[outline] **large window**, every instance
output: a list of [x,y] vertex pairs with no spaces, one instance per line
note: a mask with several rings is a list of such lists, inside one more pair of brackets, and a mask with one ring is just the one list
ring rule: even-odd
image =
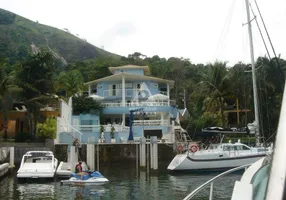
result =
[[91,125],[93,125],[92,122],[92,120],[81,120],[81,126],[82,124],[81,131],[84,132],[92,132],[92,128]]

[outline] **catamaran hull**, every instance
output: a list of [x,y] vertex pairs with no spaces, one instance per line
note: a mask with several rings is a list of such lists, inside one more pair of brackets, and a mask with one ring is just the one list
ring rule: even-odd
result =
[[253,163],[265,156],[267,154],[260,154],[245,156],[238,157],[218,158],[198,159],[193,156],[185,154],[180,154],[175,156],[175,157],[169,165],[168,170],[176,171],[177,170],[215,170],[220,169],[233,168],[239,166]]

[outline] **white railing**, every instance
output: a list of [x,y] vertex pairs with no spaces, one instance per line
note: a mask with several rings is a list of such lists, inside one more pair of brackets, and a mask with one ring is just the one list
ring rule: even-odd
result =
[[197,188],[184,198],[183,200],[189,200],[193,198],[196,194],[207,186],[210,185],[210,187],[209,200],[212,200],[213,198],[213,185],[215,180],[221,177],[237,171],[244,169],[246,170],[246,169],[253,163],[237,167],[224,172],[216,176],[203,184]]
[[[104,90],[103,93],[103,97],[105,97],[122,96],[122,89],[112,89],[110,90]],[[132,97],[136,94],[142,91],[143,91],[145,90],[131,89],[125,89],[125,97]],[[158,93],[162,94],[167,96],[167,92],[165,91],[158,91]]]
[[[169,106],[168,101],[160,101],[152,102],[146,101],[144,102],[136,102],[126,103],[125,106],[128,107],[132,107],[149,106]],[[105,107],[123,107],[123,103],[115,103],[111,102],[113,103],[100,103]]]
[[68,124],[63,124],[59,125],[64,129],[61,130],[65,130],[63,131],[71,135],[74,139],[78,138],[80,143],[82,142],[82,134],[83,136],[82,132],[72,126]]
[[[79,131],[86,132],[97,132],[101,129],[100,128],[101,125],[73,125],[73,127]],[[125,130],[129,130],[129,127],[124,126],[116,124],[111,125],[115,128],[115,132],[121,132]],[[105,132],[110,132],[111,130],[111,126],[110,124],[108,125],[102,125],[104,127]]]
[[156,126],[165,125],[169,125],[169,121],[167,120],[134,120],[133,125],[136,126]]

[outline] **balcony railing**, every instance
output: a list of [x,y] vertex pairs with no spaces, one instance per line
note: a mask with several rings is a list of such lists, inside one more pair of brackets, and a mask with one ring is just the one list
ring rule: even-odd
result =
[[[169,105],[168,101],[152,102],[147,101],[145,102],[136,102],[126,103],[125,106],[128,107],[132,107],[149,106],[167,106]],[[105,107],[123,107],[123,103],[100,103]]]
[[[110,90],[104,90],[103,92],[103,96],[104,98],[109,97],[121,97],[122,95],[122,89],[112,89]],[[145,90],[140,90],[142,91],[135,89],[125,89],[125,97],[133,97],[137,94],[139,93],[137,92],[142,92]],[[159,91],[158,93],[162,94],[167,96],[167,92],[165,91]]]
[[[75,129],[82,132],[99,132],[100,130],[100,126],[102,125],[72,125],[74,128]],[[128,131],[129,129],[129,127],[116,124],[111,125],[115,128],[115,132],[119,132]],[[110,132],[111,130],[111,126],[110,124],[108,125],[103,125],[105,132]]]
[[169,125],[169,121],[167,120],[134,120],[134,121],[133,125],[136,126],[160,126],[164,125],[167,126]]

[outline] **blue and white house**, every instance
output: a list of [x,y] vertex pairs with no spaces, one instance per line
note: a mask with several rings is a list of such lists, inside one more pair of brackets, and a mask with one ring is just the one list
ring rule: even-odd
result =
[[[171,106],[170,101],[170,91],[174,85],[174,81],[148,76],[149,70],[148,66],[125,65],[127,66],[113,67],[109,68],[112,73],[111,76],[106,77],[85,83],[88,87],[88,96],[100,102],[104,107],[103,112],[101,116],[88,114],[75,116],[72,115],[72,105],[71,98],[68,104],[62,101],[61,106],[61,114],[58,118],[57,136],[56,143],[71,143],[75,138],[79,139],[81,143],[98,142],[102,136],[107,143],[111,142],[110,128],[114,126],[114,136],[117,143],[127,142],[130,135],[130,125],[131,127],[134,140],[144,137],[156,136],[166,142],[174,143],[174,137],[175,120],[178,120],[178,111],[175,106]],[[134,114],[131,120],[131,113]],[[102,128],[103,126],[104,132],[101,132]]]

